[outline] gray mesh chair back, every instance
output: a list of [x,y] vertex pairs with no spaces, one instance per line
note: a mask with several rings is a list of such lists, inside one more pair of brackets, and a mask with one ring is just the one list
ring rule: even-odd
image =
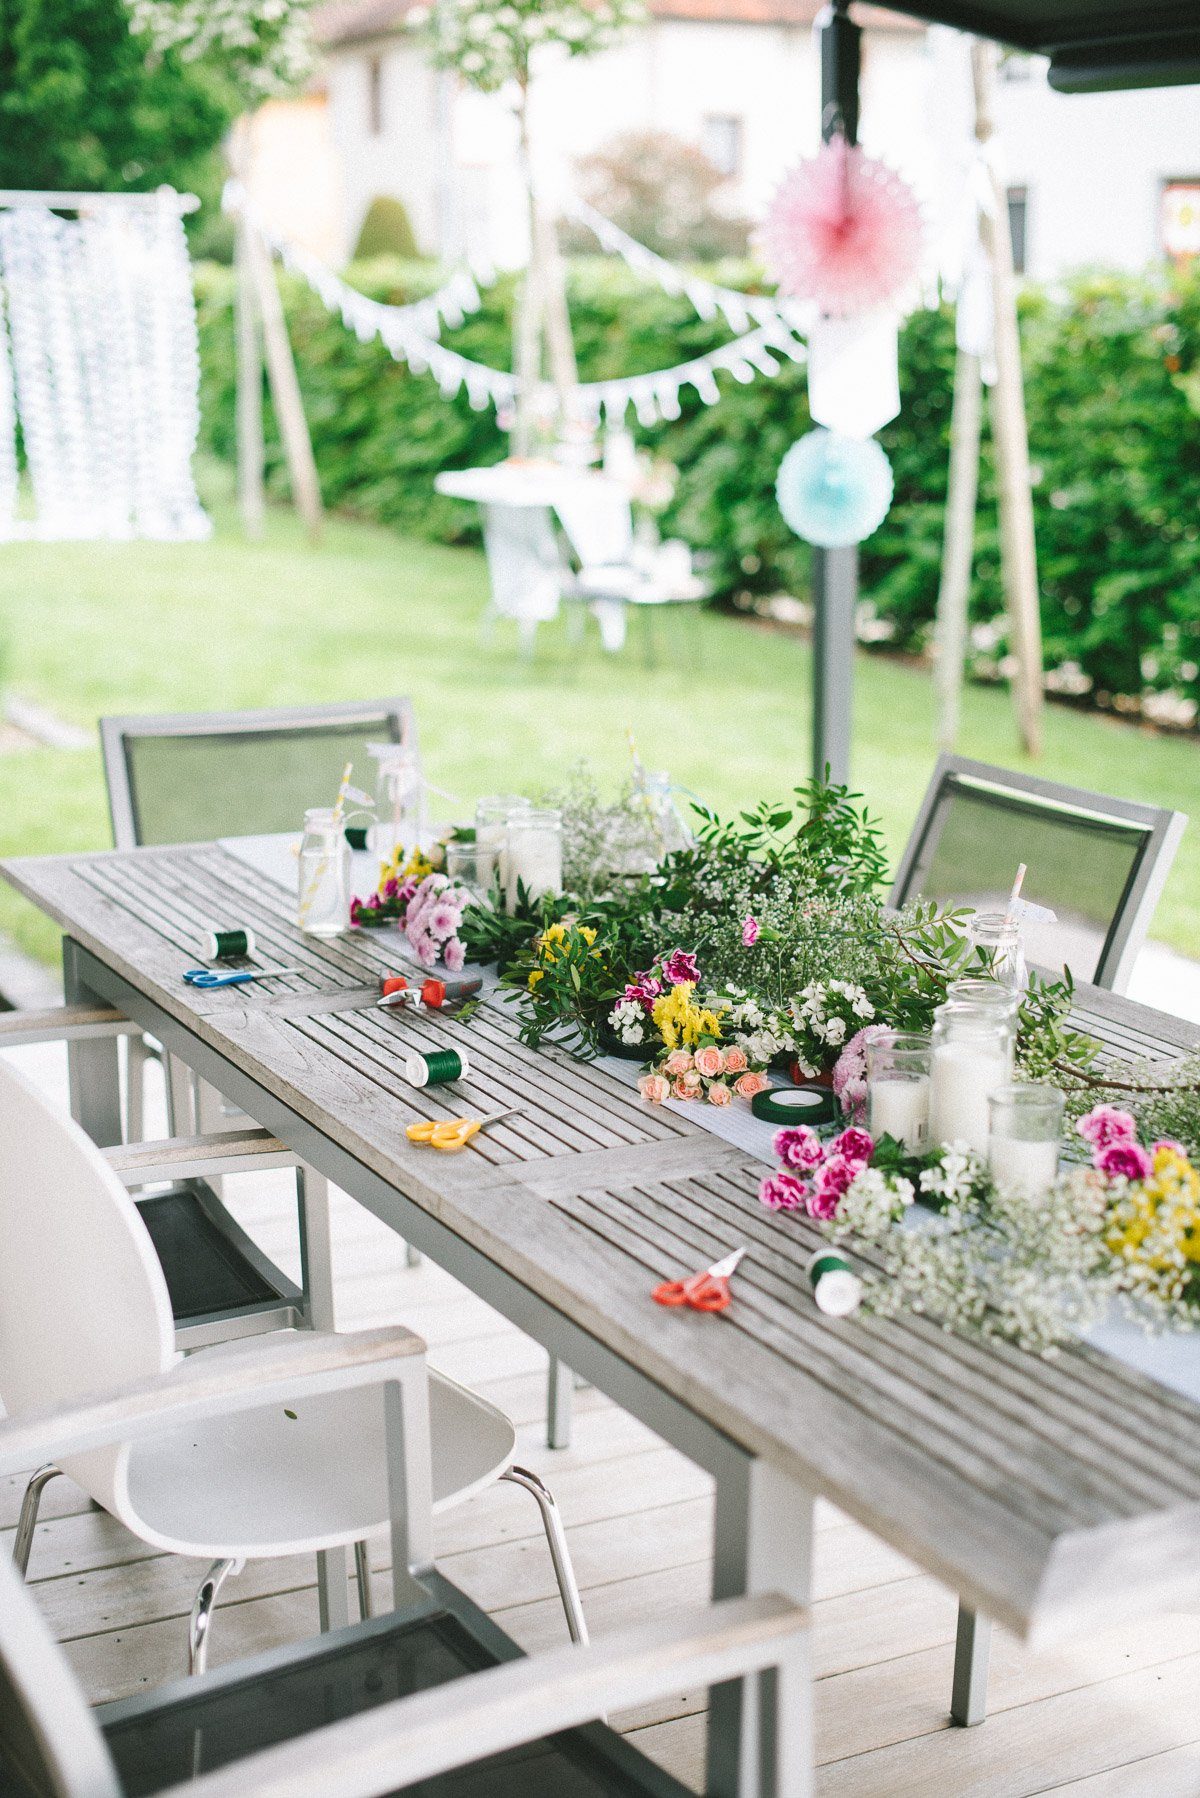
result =
[[1042,780],[946,754],[939,759],[899,867],[891,901],[898,906],[917,897],[949,904],[1004,910],[1019,863],[1028,865],[1022,897],[1053,909],[1058,923],[1027,923],[1025,944],[1030,961],[1054,971],[1068,965],[1075,978],[1117,991],[1125,990],[1187,820],[1185,815]]
[[368,743],[405,740],[415,744],[416,728],[408,698],[394,698],[360,703],[242,712],[133,716],[102,719],[101,734],[115,844],[120,848],[300,830],[306,807],[333,802],[346,761],[354,762],[357,785],[371,785]]

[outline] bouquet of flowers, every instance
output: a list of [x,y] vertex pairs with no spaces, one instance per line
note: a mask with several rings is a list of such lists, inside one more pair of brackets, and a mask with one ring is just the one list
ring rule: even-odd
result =
[[[363,928],[378,928],[393,922],[403,932],[421,965],[430,969],[441,960],[450,972],[461,972],[467,955],[459,933],[467,907],[473,903],[473,895],[436,870],[433,857],[417,849],[407,859],[399,849],[391,860],[382,866],[379,888],[366,900],[351,900],[350,924]],[[439,849],[436,853],[439,865],[444,858]]]

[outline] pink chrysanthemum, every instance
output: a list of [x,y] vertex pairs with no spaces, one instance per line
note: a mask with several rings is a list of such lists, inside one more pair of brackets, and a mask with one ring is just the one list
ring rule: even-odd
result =
[[465,963],[465,953],[463,943],[455,936],[443,946],[443,960],[448,970],[453,973],[461,972]]
[[755,243],[768,270],[788,297],[814,301],[824,313],[843,318],[893,301],[915,280],[921,263],[922,227],[920,208],[911,187],[890,167],[837,136],[812,159],[802,162],[785,176],[770,204]]

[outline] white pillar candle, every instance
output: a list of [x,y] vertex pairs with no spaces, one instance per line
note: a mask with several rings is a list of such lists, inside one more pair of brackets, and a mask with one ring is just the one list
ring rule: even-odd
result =
[[1057,1177],[1059,1153],[1058,1140],[1029,1140],[993,1134],[989,1137],[988,1158],[990,1171],[997,1187],[1005,1191],[1018,1192],[1033,1200],[1044,1199]]
[[514,819],[509,827],[507,843],[506,907],[511,913],[516,907],[518,882],[523,885],[530,899],[536,900],[544,895],[559,896],[562,892],[562,844],[561,831]]
[[983,1156],[987,1152],[989,1135],[989,1095],[1007,1084],[1011,1078],[1008,1058],[1003,1048],[952,1041],[936,1046],[932,1055],[930,1101],[929,1138],[932,1144],[959,1142]]
[[911,1078],[884,1078],[868,1084],[868,1130],[875,1140],[887,1134],[914,1152],[923,1148],[927,1139],[930,1098],[930,1080],[926,1074]]

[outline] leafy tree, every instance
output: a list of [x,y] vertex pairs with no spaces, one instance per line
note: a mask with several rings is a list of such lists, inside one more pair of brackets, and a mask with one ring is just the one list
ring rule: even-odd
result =
[[[750,224],[724,205],[731,183],[699,148],[665,132],[650,130],[621,134],[578,162],[583,196],[607,218],[658,254],[674,259],[709,260],[728,255],[746,255]],[[580,233],[579,248],[595,247]]]
[[0,184],[21,187],[96,190],[145,190],[164,182],[212,189],[213,178],[205,163],[232,116],[236,98],[228,82],[206,65],[185,66],[176,53],[150,54],[147,38],[134,34],[125,0],[0,0]]

